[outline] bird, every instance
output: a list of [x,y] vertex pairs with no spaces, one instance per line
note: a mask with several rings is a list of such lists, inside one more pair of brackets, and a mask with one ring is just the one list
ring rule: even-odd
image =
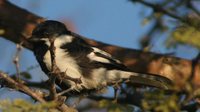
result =
[[[33,29],[31,37],[30,36],[29,41],[32,45],[34,54],[43,72],[48,76],[51,71],[51,67],[52,65],[50,49],[51,44],[50,39],[54,39],[55,55],[55,60],[57,68],[66,76],[76,79],[80,79],[82,83],[77,83],[74,81],[67,78],[63,78],[61,82],[63,88],[70,88],[71,91],[75,91],[79,93],[83,91],[92,90],[98,90],[99,88],[103,88],[109,86],[109,84],[114,84],[126,79],[133,83],[135,83],[143,85],[156,87],[164,89],[169,89],[168,85],[170,80],[164,77],[152,74],[143,74],[131,71],[120,61],[112,56],[112,55],[96,47],[92,46],[85,41],[82,36],[71,31],[62,23],[58,21],[54,20],[47,20],[40,23]],[[58,80],[57,85],[61,85]]]

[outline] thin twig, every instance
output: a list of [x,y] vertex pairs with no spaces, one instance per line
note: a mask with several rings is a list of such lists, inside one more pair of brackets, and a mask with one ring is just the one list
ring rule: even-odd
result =
[[73,88],[69,88],[69,89],[64,90],[61,92],[57,94],[60,96],[61,96],[73,90]]
[[55,40],[54,38],[50,38],[49,40],[50,42],[50,46],[49,51],[50,49],[51,62],[51,66],[50,81],[50,95],[49,95],[52,100],[58,102],[59,104],[59,106],[57,107],[60,111],[65,112],[69,111],[73,112],[71,111],[75,112],[76,110],[72,108],[70,108],[64,103],[66,99],[66,97],[59,96],[57,93],[56,89],[56,85],[55,83],[56,77],[58,77],[61,72],[60,71],[56,64],[56,59],[55,61],[56,54],[55,56],[56,49],[54,45],[54,40]]
[[130,0],[133,2],[137,2],[149,7],[150,7],[156,12],[158,12],[163,13],[171,17],[180,21],[184,23],[189,24],[186,19],[182,18],[183,17],[177,16],[177,15],[172,13],[169,11],[165,9],[164,9],[158,5],[150,3],[151,2],[147,2],[143,0]]
[[13,89],[17,89],[21,91],[22,91],[36,100],[42,103],[43,103],[47,102],[38,94],[33,91],[28,87],[21,83],[16,81],[11,78],[6,74],[1,71],[0,72],[0,76],[1,80],[2,80],[8,83],[2,83],[7,85],[4,86],[15,88]]
[[[20,82],[14,80],[5,73],[1,71],[0,72],[0,76],[1,80],[2,80],[6,83],[2,83],[2,85],[7,87],[15,89],[21,91],[26,94],[30,96],[34,99],[42,103],[46,103],[45,99],[40,95],[42,94],[37,94],[39,93],[35,92],[32,90],[27,86]],[[61,105],[56,108],[63,112],[77,112],[77,110],[73,108],[69,107],[63,103]],[[59,98],[61,99],[57,99],[61,102],[63,102],[62,100],[65,98]]]
[[62,77],[62,79],[67,79],[76,83],[77,84],[78,84],[82,83],[81,78],[82,77],[78,78],[74,78],[67,75],[66,72],[60,72],[60,77]]
[[[55,55],[56,49],[54,45],[55,38],[54,40],[54,38],[50,38],[49,40],[50,42],[50,46],[49,50],[50,50],[51,61],[52,65],[51,64],[50,80],[50,97],[55,100],[59,97],[58,96],[64,95],[62,94],[57,94],[56,89],[55,81],[57,77],[61,82],[63,79],[67,79],[73,81],[77,84],[78,84],[82,83],[81,78],[73,78],[67,75],[66,72],[61,72],[59,68],[57,66],[55,58],[57,56]],[[66,93],[66,89],[65,91],[61,92],[62,93]],[[71,90],[72,89],[68,89],[67,91]]]
[[49,40],[50,42],[50,46],[49,51],[50,49],[51,62],[51,66],[50,81],[50,96],[53,100],[57,100],[57,95],[55,82],[56,78],[57,73],[58,75],[56,67],[55,54],[55,49],[56,49],[54,45],[54,38],[50,38]]
[[19,61],[20,53],[22,49],[22,41],[21,43],[16,45],[16,49],[17,49],[15,56],[13,60],[14,65],[15,64],[16,71],[17,73],[16,72],[17,76],[16,75],[18,81],[20,78],[20,68]]
[[199,16],[200,16],[200,11],[196,8],[195,7],[192,3],[192,1],[190,0],[187,1],[188,8],[189,8]]

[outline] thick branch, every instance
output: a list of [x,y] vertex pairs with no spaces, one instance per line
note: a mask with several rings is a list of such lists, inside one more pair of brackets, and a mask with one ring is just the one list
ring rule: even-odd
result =
[[[188,60],[178,58],[149,52],[145,52],[133,49],[119,47],[99,42],[85,38],[86,41],[93,46],[95,46],[108,52],[118,59],[120,60],[133,71],[136,72],[148,74],[149,73],[153,74],[157,74],[168,78],[174,81],[174,83],[178,85],[180,87],[184,87],[185,82],[183,81],[187,79],[191,76],[193,69],[194,71],[194,75],[192,78],[193,83],[196,88],[200,86],[200,65],[199,63],[192,69],[192,62]],[[26,38],[28,38],[36,24],[42,21],[44,21],[44,18],[35,15],[31,13],[12,4],[5,0],[0,0],[0,29],[2,29],[6,31],[2,34],[1,35],[2,37],[11,41],[15,43],[20,43],[21,41],[25,41],[24,42],[23,46],[31,50],[32,48],[30,44],[26,42]],[[12,15],[14,11],[15,15]]]

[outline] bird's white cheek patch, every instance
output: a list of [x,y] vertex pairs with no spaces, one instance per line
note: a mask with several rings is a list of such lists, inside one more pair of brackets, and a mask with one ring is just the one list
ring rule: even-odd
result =
[[51,60],[50,51],[47,51],[45,55],[44,56],[44,60],[43,60],[46,65],[46,67],[49,69],[47,70],[51,70]]
[[60,36],[60,37],[55,39],[54,45],[57,47],[60,47],[61,45],[69,43],[73,41],[74,37],[67,35],[62,35],[64,36]]
[[105,63],[109,63],[111,62],[107,59],[102,57],[95,56],[97,55],[93,52],[92,52],[86,56],[92,61],[95,61]]

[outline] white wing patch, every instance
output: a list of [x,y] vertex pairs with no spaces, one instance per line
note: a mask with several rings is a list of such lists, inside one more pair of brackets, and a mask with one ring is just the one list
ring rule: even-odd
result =
[[74,37],[69,35],[64,35],[60,36],[58,39],[57,37],[54,43],[55,47],[60,47],[61,45],[69,43],[73,41]]
[[98,52],[105,55],[109,57],[113,57],[108,53],[95,47],[93,47],[91,48],[95,51],[93,52]]
[[120,61],[115,59],[108,53],[95,47],[92,47],[93,50],[95,50],[86,56],[91,60],[104,63],[110,63],[109,59],[105,58],[106,57],[101,57],[96,55],[95,52],[98,53],[99,53],[106,56],[115,61],[118,63],[122,63]]
[[93,52],[92,52],[86,56],[88,57],[88,58],[93,61],[101,62],[105,63],[109,63],[111,62],[107,59],[102,57],[96,56],[97,55]]

